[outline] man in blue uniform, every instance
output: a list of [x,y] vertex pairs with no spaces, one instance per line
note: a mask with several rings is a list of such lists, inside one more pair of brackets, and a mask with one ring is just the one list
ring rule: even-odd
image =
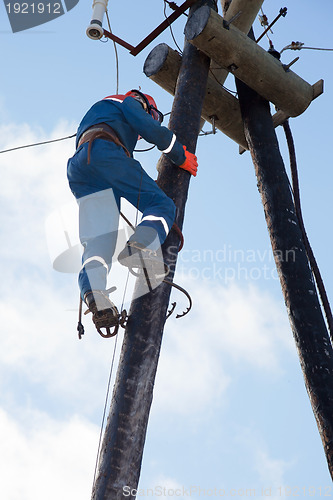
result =
[[185,146],[179,143],[172,131],[161,125],[163,116],[158,110],[155,102],[152,97],[137,90],[132,90],[123,95],[109,96],[94,104],[86,114],[79,125],[76,142],[77,149],[73,157],[69,159],[67,171],[69,184],[72,192],[79,203],[80,237],[84,250],[79,280],[81,296],[93,314],[93,320],[97,328],[108,328],[117,324],[119,315],[116,307],[108,298],[105,290],[107,277],[115,249],[121,198],[125,198],[142,213],[142,218],[135,231],[118,257],[119,262],[128,267],[138,267],[143,254],[156,255],[156,250],[164,241],[173,224],[175,216],[175,205],[148,175],[137,160],[133,159],[133,151],[140,136],[155,145],[177,165],[195,176],[197,171],[197,160],[194,154],[187,151]]

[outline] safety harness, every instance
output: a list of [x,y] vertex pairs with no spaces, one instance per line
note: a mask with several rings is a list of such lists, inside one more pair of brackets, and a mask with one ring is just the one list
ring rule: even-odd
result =
[[91,127],[83,133],[80,139],[78,144],[78,148],[83,144],[88,142],[87,163],[90,164],[90,156],[92,144],[95,139],[103,139],[114,143],[122,148],[127,156],[132,157],[127,149],[122,143],[118,137],[116,133],[108,124],[104,123],[100,123]]

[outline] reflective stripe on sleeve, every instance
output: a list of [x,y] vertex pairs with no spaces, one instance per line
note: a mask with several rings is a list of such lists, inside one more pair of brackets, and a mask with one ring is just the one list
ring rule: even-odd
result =
[[176,136],[174,133],[170,144],[168,148],[164,150],[162,150],[162,153],[166,153],[164,154],[170,153],[176,141]]
[[111,98],[107,97],[102,100],[109,100],[121,103],[123,102],[123,100],[116,98]]
[[169,229],[168,225],[166,221],[163,217],[159,217],[151,215],[147,215],[149,216],[146,216],[141,219],[141,222],[146,221],[157,221],[161,222],[165,231],[166,235],[169,233]]
[[85,265],[93,261],[97,261],[103,265],[103,267],[105,267],[108,272],[109,270],[108,266],[106,262],[102,257],[98,256],[93,256],[84,261],[84,262],[82,265],[81,270],[83,269]]

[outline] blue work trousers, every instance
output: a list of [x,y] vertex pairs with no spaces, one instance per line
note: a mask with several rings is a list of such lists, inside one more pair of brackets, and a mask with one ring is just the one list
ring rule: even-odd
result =
[[[89,165],[87,161],[88,143],[81,145],[72,158],[68,160],[67,174],[70,187],[79,204],[79,225],[80,239],[84,249],[82,260],[83,266],[79,274],[79,283],[82,299],[89,290],[105,290],[107,275],[110,270],[116,245],[120,207],[120,198],[125,198],[142,213],[142,219],[130,239],[155,250],[163,243],[174,222],[176,209],[173,201],[158,187],[156,183],[144,170],[139,162],[127,156],[122,148],[109,141],[102,139],[95,139],[92,145]],[[157,235],[153,242],[151,236],[152,232]]]

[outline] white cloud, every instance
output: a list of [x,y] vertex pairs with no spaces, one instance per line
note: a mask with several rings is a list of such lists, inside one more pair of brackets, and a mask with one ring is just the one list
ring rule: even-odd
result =
[[[114,343],[114,339],[106,341],[100,338],[93,327],[90,317],[84,317],[86,334],[82,341],[78,340],[76,330],[78,311],[79,293],[76,275],[66,275],[53,272],[48,252],[44,224],[47,217],[54,209],[74,199],[67,184],[66,173],[67,158],[73,153],[73,139],[45,146],[31,148],[0,155],[0,167],[2,175],[2,189],[0,195],[0,227],[2,243],[0,250],[2,268],[0,313],[0,372],[6,375],[6,380],[14,381],[19,374],[24,377],[23,385],[27,392],[42,388],[47,394],[80,407],[82,411],[93,412],[104,403],[105,392]],[[73,132],[74,127],[65,123],[59,124],[48,138],[41,130],[33,130],[27,125],[10,125],[1,127],[2,148],[42,141],[54,137],[63,137]],[[14,396],[9,397],[7,392],[6,396],[12,402]],[[12,386],[14,393],[17,388]]]
[[[68,157],[72,155],[74,150],[74,139],[15,151],[0,155],[0,166],[2,181],[2,188],[0,196],[0,224],[2,239],[5,243],[1,248],[1,257],[10,260],[21,258],[26,262],[37,263],[45,253],[44,221],[49,212],[58,206],[73,199],[68,186],[66,176],[66,166]],[[72,132],[74,127],[64,122],[58,125],[52,134],[47,137],[41,130],[33,130],[27,125],[8,125],[0,127],[1,149],[17,146],[65,136]]]
[[293,342],[286,315],[281,304],[277,304],[274,298],[251,285],[243,289],[235,284],[227,287],[218,284],[192,280],[187,280],[183,277],[182,285],[187,287],[193,297],[193,309],[186,318],[175,320],[168,320],[158,369],[154,405],[164,411],[187,414],[208,410],[211,403],[217,404],[230,385],[236,369],[246,367],[268,373],[277,374],[281,373],[281,354],[287,352],[294,353]]
[[58,500],[62,498],[70,498],[84,500],[90,498],[97,449],[98,429],[88,422],[77,416],[72,416],[67,422],[57,421],[37,411],[25,412],[24,420],[19,423],[14,421],[4,410],[0,409],[0,434],[1,446],[0,463],[1,475],[0,492],[1,498],[8,500]]
[[[0,302],[0,327],[3,334],[0,337],[0,369],[2,384],[2,398],[11,393],[9,398],[18,404],[23,390],[26,397],[37,390],[44,394],[45,401],[37,399],[35,403],[45,409],[51,400],[59,406],[59,412],[67,413],[70,409],[77,408],[85,415],[101,414],[104,401],[107,382],[115,339],[104,340],[96,333],[90,318],[85,319],[86,333],[82,340],[78,340],[76,329],[77,321],[77,312],[65,311],[72,305],[77,307],[78,295],[76,284],[63,286],[61,290],[55,290],[49,282],[44,282],[40,279],[30,282],[28,276],[21,279],[19,290],[9,290]],[[18,387],[15,382],[18,377],[23,379]],[[121,345],[121,333],[118,342],[118,353]],[[10,387],[3,385],[10,380]]]
[[157,497],[164,498],[183,498],[183,493],[186,492],[186,488],[176,480],[163,474],[160,474],[151,480],[149,486],[141,485],[139,484],[137,491],[137,498]]
[[264,447],[262,448],[257,448],[254,453],[254,467],[263,485],[267,485],[276,491],[278,488],[282,487],[285,483],[285,474],[292,464],[282,459],[273,458]]
[[242,456],[247,458],[242,460],[242,467],[245,467],[256,480],[253,484],[256,484],[256,492],[261,492],[261,496],[268,496],[275,500],[282,497],[283,487],[288,483],[287,478],[292,472],[297,462],[293,450],[289,450],[288,459],[280,457],[274,457],[273,453],[270,449],[269,443],[265,440],[260,430],[255,427],[237,427],[235,442],[237,448],[242,449]]

